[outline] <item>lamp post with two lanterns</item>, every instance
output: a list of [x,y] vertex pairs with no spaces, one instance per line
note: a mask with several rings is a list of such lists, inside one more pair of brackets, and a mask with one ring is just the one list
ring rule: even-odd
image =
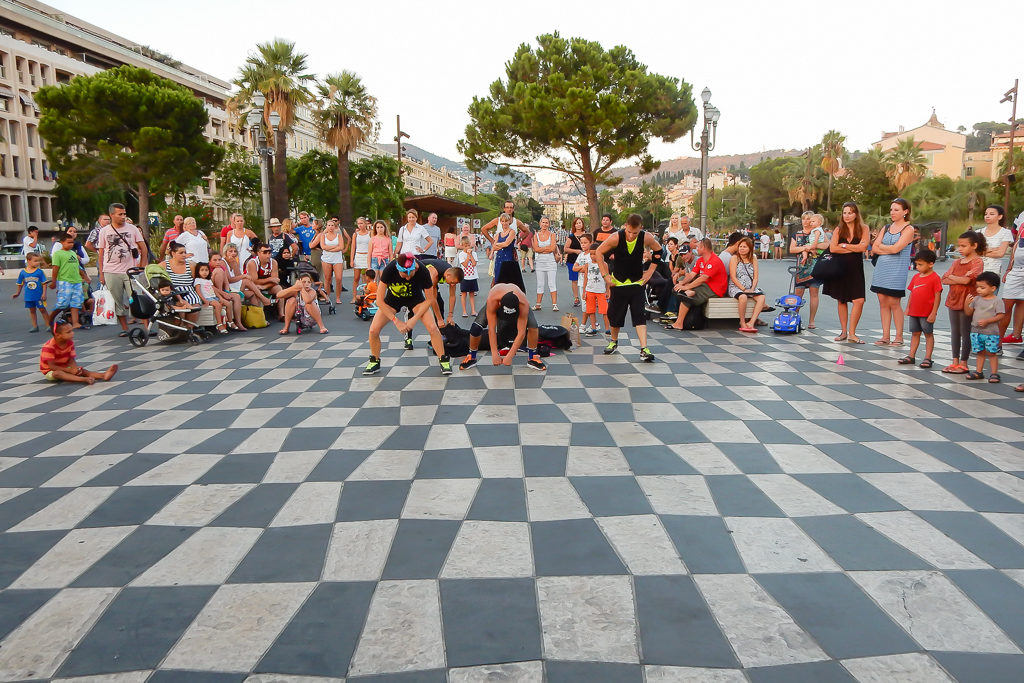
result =
[[272,134],[276,137],[280,123],[280,114],[275,111],[271,111],[268,116],[265,111],[266,99],[262,93],[257,93],[253,98],[253,107],[247,115],[246,122],[250,132],[255,158],[260,167],[263,211],[264,238],[269,241],[271,212],[270,199],[269,159],[274,155],[273,149],[269,146],[264,127],[265,119],[269,124]]
[[717,133],[717,124],[720,117],[720,110],[710,104],[711,92],[709,88],[705,87],[701,94],[704,116],[701,137],[699,142],[693,141],[693,132],[691,128],[691,145],[694,150],[701,152],[701,189],[700,230],[705,238],[707,234],[707,208],[708,152],[714,149]]

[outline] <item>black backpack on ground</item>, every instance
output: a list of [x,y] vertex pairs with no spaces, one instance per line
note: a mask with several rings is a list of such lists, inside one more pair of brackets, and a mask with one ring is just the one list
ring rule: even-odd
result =
[[683,322],[683,330],[702,330],[708,328],[708,322],[705,313],[705,306],[697,306],[688,310]]
[[543,344],[555,349],[569,350],[573,347],[569,331],[564,326],[543,324],[538,327],[539,339],[539,344]]
[[470,335],[469,331],[460,327],[457,324],[453,323],[439,329],[444,341],[445,353],[451,357],[462,356],[469,353],[469,343]]

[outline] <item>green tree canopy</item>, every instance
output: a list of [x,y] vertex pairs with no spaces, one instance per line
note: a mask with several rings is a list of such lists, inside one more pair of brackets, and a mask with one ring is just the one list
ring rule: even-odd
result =
[[[761,219],[777,215],[781,216],[784,212],[792,207],[793,203],[785,186],[785,180],[790,169],[792,158],[788,157],[778,157],[758,163],[750,169],[750,196],[755,210]],[[758,223],[766,223],[766,220],[759,220]]]
[[46,156],[64,184],[103,187],[119,186],[138,195],[139,224],[148,240],[148,215],[151,195],[186,189],[214,169],[224,155],[224,149],[206,141],[204,133],[208,117],[204,104],[188,89],[145,69],[126,65],[87,76],[78,76],[66,84],[42,87],[35,96],[41,110],[38,134],[47,141]]
[[564,39],[557,32],[539,36],[537,49],[523,43],[506,66],[505,79],[492,82],[487,97],[474,98],[469,108],[471,120],[458,147],[475,168],[486,162],[560,171],[583,185],[588,201],[591,225],[598,223],[597,185],[616,185],[620,180],[608,171],[625,160],[637,158],[644,174],[656,169],[657,164],[647,151],[652,137],[671,142],[691,130],[697,118],[690,85],[684,81],[648,72],[629,49],[621,45],[605,50],[599,43],[579,38]]
[[250,152],[239,145],[232,144],[227,147],[225,157],[215,171],[216,187],[215,205],[233,212],[239,212],[245,216],[247,225],[263,225],[260,171]]

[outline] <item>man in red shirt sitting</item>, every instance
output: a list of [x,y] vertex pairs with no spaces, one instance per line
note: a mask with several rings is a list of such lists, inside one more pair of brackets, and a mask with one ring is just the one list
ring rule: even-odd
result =
[[723,262],[714,252],[711,240],[706,238],[697,242],[698,258],[692,270],[675,286],[674,290],[680,302],[678,316],[673,324],[664,327],[670,330],[682,330],[686,315],[691,308],[704,305],[711,297],[724,297],[727,291],[728,277]]

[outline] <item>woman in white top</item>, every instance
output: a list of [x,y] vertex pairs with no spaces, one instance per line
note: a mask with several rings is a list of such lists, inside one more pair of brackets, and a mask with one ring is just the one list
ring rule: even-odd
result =
[[[1024,225],[1017,230],[1014,244],[1006,271],[1002,278],[1003,286],[999,289],[998,294],[1003,300],[1006,313],[1000,323],[1000,327],[1003,344],[1022,344],[1022,329],[1024,329]],[[1012,320],[1012,330],[1010,334],[1005,334],[1010,326]],[[986,219],[989,211],[994,207],[989,207],[986,211]],[[1001,214],[1003,207],[998,207]]]
[[243,271],[248,260],[253,256],[252,245],[252,241],[257,239],[255,233],[244,227],[244,223],[240,221],[235,223],[230,233],[228,233],[227,243],[234,245],[237,249],[239,262]]
[[238,293],[243,297],[253,297],[265,306],[272,303],[254,284],[246,275],[243,263],[240,258],[238,247],[232,243],[227,243],[223,257],[223,262],[227,270],[227,278],[229,285],[229,291]]
[[328,297],[330,297],[332,280],[332,275],[335,288],[335,299],[337,304],[342,303],[340,297],[343,290],[344,256],[344,241],[337,221],[332,218],[327,221],[325,230],[314,238],[310,244],[311,250],[318,247],[322,250],[321,259],[323,269],[324,285]]
[[183,224],[183,232],[174,240],[186,247],[186,257],[190,262],[197,263],[207,263],[209,260],[209,248],[207,236],[202,232],[198,230],[195,218],[190,216],[185,218]]
[[999,205],[993,204],[986,207],[984,214],[985,226],[980,231],[986,238],[987,249],[982,256],[984,271],[989,271],[1001,276],[1004,263],[1003,259],[1014,240],[1013,233],[1005,227],[1006,222],[1005,209]]
[[662,242],[664,243],[669,237],[675,237],[680,245],[684,243],[688,240],[687,232],[681,229],[680,224],[680,215],[677,213],[673,213],[670,218],[670,223],[663,236]]
[[357,222],[356,232],[351,241],[351,248],[350,261],[354,270],[352,291],[353,295],[352,303],[356,303],[356,291],[360,283],[360,278],[363,271],[369,268],[370,248],[371,235],[368,222],[364,218],[360,217]]
[[406,214],[407,224],[398,230],[395,254],[412,253],[418,256],[426,251],[434,242],[423,226],[418,224],[418,211],[414,209],[409,209]]
[[537,276],[537,300],[533,310],[540,310],[542,298],[546,287],[551,296],[553,311],[558,311],[557,300],[557,291],[555,281],[555,275],[557,271],[557,264],[560,257],[554,233],[549,230],[549,218],[543,216],[540,220],[540,227],[533,239],[534,263]]
[[237,290],[232,289],[228,276],[228,269],[221,255],[217,252],[212,252],[210,256],[209,264],[211,269],[211,279],[218,295],[229,303],[227,317],[233,318],[233,322],[229,324],[233,329],[246,330],[241,318],[242,303],[241,296]]

